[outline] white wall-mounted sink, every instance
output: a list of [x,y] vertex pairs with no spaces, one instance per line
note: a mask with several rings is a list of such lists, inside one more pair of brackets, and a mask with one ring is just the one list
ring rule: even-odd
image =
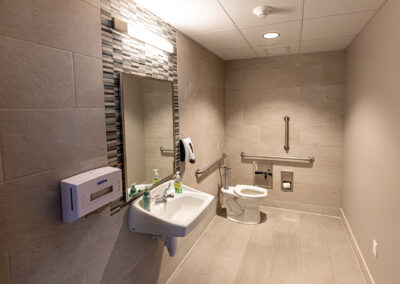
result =
[[[137,232],[152,234],[157,236],[166,237],[183,237],[193,230],[204,216],[203,211],[204,213],[213,200],[214,196],[189,187],[182,184],[182,194],[177,194],[174,192],[173,181],[168,181],[151,190],[151,210],[149,211],[142,208],[142,196],[130,204],[128,219],[128,226],[130,230]],[[174,198],[168,198],[166,202],[156,204],[154,196],[162,196],[168,187],[167,194],[174,194]]]

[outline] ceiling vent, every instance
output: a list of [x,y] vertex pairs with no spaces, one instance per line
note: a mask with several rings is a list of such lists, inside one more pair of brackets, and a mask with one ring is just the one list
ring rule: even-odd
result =
[[266,55],[271,56],[285,55],[290,54],[290,46],[284,46],[282,47],[276,47],[266,48],[265,51]]
[[268,6],[259,6],[253,9],[253,14],[260,18],[263,18],[267,16],[271,13],[272,13],[272,7]]

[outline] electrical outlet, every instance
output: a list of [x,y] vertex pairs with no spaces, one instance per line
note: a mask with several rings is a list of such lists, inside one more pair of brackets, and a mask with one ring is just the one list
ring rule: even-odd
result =
[[377,258],[378,248],[378,244],[374,238],[373,241],[372,252],[375,258]]

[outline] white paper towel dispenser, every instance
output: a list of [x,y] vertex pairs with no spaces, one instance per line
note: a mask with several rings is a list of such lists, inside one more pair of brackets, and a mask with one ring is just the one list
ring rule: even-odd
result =
[[63,222],[70,223],[83,216],[97,209],[122,197],[122,173],[120,169],[111,167],[103,167],[97,169],[82,173],[72,177],[62,180],[60,185],[61,189],[62,217]]

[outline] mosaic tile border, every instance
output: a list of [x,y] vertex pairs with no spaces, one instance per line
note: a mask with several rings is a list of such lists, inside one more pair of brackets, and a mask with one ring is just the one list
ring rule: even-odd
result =
[[173,44],[176,51],[176,30],[171,26],[130,0],[101,0],[101,20],[103,75],[104,85],[105,107],[107,150],[108,165],[123,169],[124,163],[120,97],[120,72],[124,72],[132,74],[170,81],[173,83],[174,140],[176,149],[175,164],[175,170],[179,170],[180,166],[179,148],[179,117],[178,94],[177,55],[167,53],[144,44],[131,37],[120,34],[112,29],[112,17],[116,16],[128,22],[139,22],[148,30],[166,39]]

